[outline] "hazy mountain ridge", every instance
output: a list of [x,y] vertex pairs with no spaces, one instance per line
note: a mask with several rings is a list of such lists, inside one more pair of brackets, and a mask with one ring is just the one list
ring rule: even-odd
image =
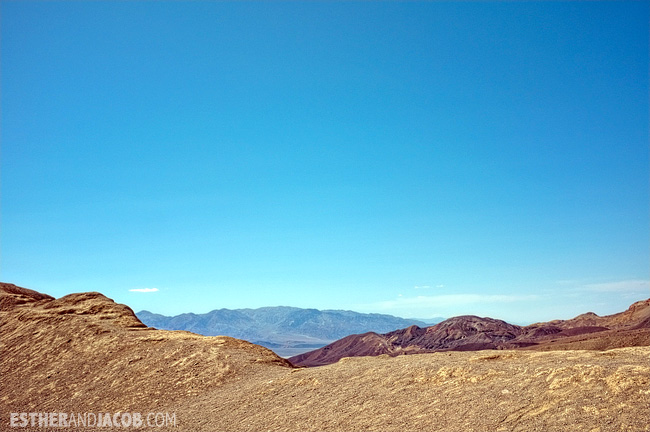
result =
[[441,351],[468,351],[492,349],[533,349],[537,350],[560,349],[606,349],[627,346],[650,345],[650,299],[634,303],[624,312],[602,317],[590,312],[568,320],[555,320],[545,323],[538,323],[523,327],[492,318],[483,318],[469,315],[450,318],[435,325],[423,328],[414,326],[382,334],[368,333],[348,336],[316,350],[294,356],[289,359],[293,364],[301,366],[320,366],[336,362],[345,357],[388,355],[393,356]]
[[280,306],[254,309],[217,309],[204,314],[187,313],[169,317],[144,310],[137,313],[138,318],[146,325],[165,330],[184,330],[208,336],[224,335],[249,341],[272,349],[281,355],[293,355],[323,346],[348,335],[371,331],[383,333],[411,325],[427,326],[420,320],[406,319],[383,314],[367,314],[342,310],[322,310]]

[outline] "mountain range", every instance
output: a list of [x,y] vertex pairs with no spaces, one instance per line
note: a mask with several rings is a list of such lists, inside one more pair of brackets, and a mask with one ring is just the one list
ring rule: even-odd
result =
[[348,336],[321,348],[289,358],[292,364],[299,366],[320,366],[336,362],[345,357],[416,354],[443,351],[470,351],[492,349],[532,349],[537,350],[560,349],[606,349],[627,346],[650,345],[650,299],[634,303],[624,312],[601,317],[591,311],[568,320],[557,320],[529,325],[523,327],[492,318],[483,318],[469,315],[450,318],[435,325],[423,328],[413,325],[403,329],[381,334],[370,332]]
[[[245,340],[268,348],[282,356],[294,356],[326,345],[336,340],[349,335],[371,331],[382,333],[412,325],[427,326],[425,322],[414,319],[406,319],[384,314],[367,314],[350,311],[306,309],[280,306],[254,309],[219,309],[203,314],[186,313],[174,316],[168,316],[157,314],[144,310],[136,313],[137,317],[146,325],[165,330],[184,330],[207,336],[223,335]],[[441,319],[433,320],[438,323]]]

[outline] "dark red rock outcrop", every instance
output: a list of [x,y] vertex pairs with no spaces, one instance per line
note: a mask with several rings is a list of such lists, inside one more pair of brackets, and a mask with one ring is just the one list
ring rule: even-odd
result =
[[450,350],[464,350],[495,349],[502,343],[512,340],[521,334],[521,327],[491,318],[482,318],[474,316],[460,316],[442,322],[433,326],[425,328],[414,326],[384,334],[369,333],[349,336],[317,350],[290,358],[293,364],[299,366],[315,366],[333,363],[344,357],[351,357],[386,354],[393,356],[404,354],[410,354]]

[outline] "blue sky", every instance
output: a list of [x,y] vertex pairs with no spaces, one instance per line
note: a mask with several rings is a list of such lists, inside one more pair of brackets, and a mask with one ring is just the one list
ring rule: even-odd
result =
[[1,1],[2,218],[0,279],[57,296],[83,291],[99,291],[134,308],[169,314],[227,308],[283,305],[357,310],[423,318],[464,314],[486,315],[521,322],[570,317],[589,310],[602,314],[613,313],[650,296],[649,161],[649,2],[276,2],[49,2]]

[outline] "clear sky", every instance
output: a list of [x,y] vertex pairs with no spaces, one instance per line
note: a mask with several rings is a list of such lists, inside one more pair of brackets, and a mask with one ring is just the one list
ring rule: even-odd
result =
[[600,314],[619,312],[635,301],[650,297],[649,40],[650,2],[242,2],[51,2],[1,1],[2,218],[0,279],[59,297],[72,292],[98,291],[135,309],[167,314],[277,305],[356,310],[422,318],[474,314],[521,322],[570,317],[590,310]]

